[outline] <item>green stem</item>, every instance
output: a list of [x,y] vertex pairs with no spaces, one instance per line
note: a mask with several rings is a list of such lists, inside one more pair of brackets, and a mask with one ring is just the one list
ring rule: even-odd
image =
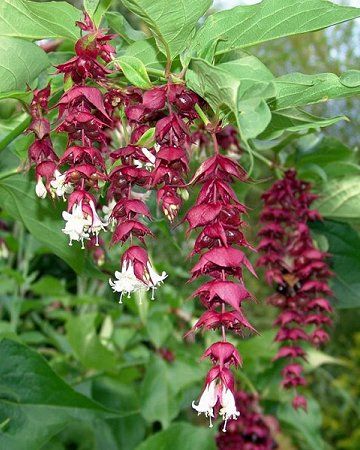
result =
[[161,78],[166,79],[165,74],[165,72],[163,70],[150,68],[147,67],[146,70],[149,75],[152,75],[157,76]]
[[195,105],[195,109],[202,121],[204,122],[205,126],[211,123],[210,122],[210,121],[204,112],[201,108],[197,102]]
[[0,180],[2,180],[9,177],[17,174],[21,172],[22,171],[18,168],[16,168],[11,170],[10,170],[6,172],[0,173]]
[[0,152],[3,150],[14,140],[27,129],[30,124],[32,118],[28,117],[25,119],[13,130],[4,138],[0,141]]
[[255,395],[258,395],[258,393],[255,387],[249,378],[244,372],[240,370],[240,371],[237,372],[238,375],[242,380],[248,387],[251,393]]
[[267,158],[265,157],[255,150],[252,149],[252,154],[253,152],[254,157],[263,162],[270,168],[273,168],[274,166],[273,162]]

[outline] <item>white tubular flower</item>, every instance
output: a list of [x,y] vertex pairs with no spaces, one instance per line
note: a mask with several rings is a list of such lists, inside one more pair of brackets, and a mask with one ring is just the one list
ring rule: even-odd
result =
[[73,241],[81,241],[82,245],[82,249],[84,249],[84,239],[89,239],[89,229],[92,225],[92,221],[90,216],[84,214],[81,203],[74,205],[70,214],[65,210],[62,214],[63,218],[66,222],[65,226],[62,230],[65,234],[69,236],[70,240],[69,244],[71,247]]
[[226,429],[227,421],[232,418],[232,419],[236,420],[240,414],[240,412],[238,412],[236,408],[235,399],[233,394],[232,391],[225,386],[223,386],[223,388],[221,398],[221,404],[222,408],[220,410],[219,414],[224,417],[223,418],[224,422],[223,432],[226,432]]
[[8,248],[5,243],[1,238],[0,240],[0,259],[7,259],[9,256],[9,252]]
[[193,400],[192,404],[192,408],[196,410],[199,414],[204,413],[206,417],[210,417],[209,418],[210,423],[208,427],[213,428],[212,419],[214,416],[213,408],[217,402],[217,390],[216,381],[214,380],[209,384],[207,384],[199,400],[198,404],[197,406]]
[[39,177],[35,188],[36,195],[40,198],[44,199],[45,198],[47,194],[47,190],[45,186],[41,177]]
[[125,293],[130,298],[131,293],[141,290],[147,290],[147,285],[137,278],[134,272],[134,268],[132,262],[127,262],[122,264],[121,272],[117,271],[115,273],[115,281],[109,279],[109,283],[114,292],[119,292],[120,296],[119,303],[122,303],[122,298]]
[[111,228],[113,228],[114,224],[114,220],[112,220],[110,216],[111,216],[114,206],[115,208],[116,202],[113,198],[108,204],[109,205],[105,205],[102,207],[102,211],[104,216],[104,220],[106,224],[110,224]]
[[143,155],[147,158],[148,162],[144,162],[136,159],[133,161],[136,168],[144,168],[151,171],[155,166],[155,162],[156,158],[147,148],[144,147],[140,150],[142,150]]
[[144,155],[149,161],[149,163],[145,163],[146,166],[149,165],[153,167],[155,164],[156,159],[155,155],[154,155],[145,147],[144,146],[141,150]]
[[154,269],[150,263],[150,262],[147,263],[148,275],[149,279],[148,282],[148,286],[152,289],[152,293],[151,300],[155,300],[155,289],[157,289],[157,286],[162,284],[165,279],[169,275],[164,271],[163,271],[160,276]]
[[64,195],[72,193],[74,189],[72,185],[69,183],[65,183],[66,175],[61,173],[57,170],[56,169],[54,173],[55,179],[50,182],[51,187],[53,188],[55,192],[58,197],[63,197],[65,201]]
[[93,215],[92,219],[92,223],[89,229],[90,233],[94,234],[96,238],[96,239],[95,245],[98,246],[99,245],[98,240],[98,236],[100,231],[102,230],[106,230],[107,223],[103,223],[98,215],[93,201],[90,201],[89,204]]

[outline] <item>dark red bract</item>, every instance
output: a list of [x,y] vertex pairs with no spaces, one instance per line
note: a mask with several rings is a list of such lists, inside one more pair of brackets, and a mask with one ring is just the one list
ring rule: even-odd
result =
[[284,174],[284,178],[275,182],[273,186],[262,196],[265,203],[261,218],[263,226],[259,233],[261,239],[258,249],[264,254],[258,261],[258,266],[264,266],[266,270],[266,281],[276,287],[277,293],[269,298],[269,303],[279,308],[281,312],[275,322],[279,329],[275,340],[280,343],[281,347],[275,359],[289,358],[293,363],[286,366],[282,372],[283,377],[282,386],[287,389],[293,388],[295,392],[293,403],[294,409],[301,408],[306,409],[306,399],[296,394],[297,387],[306,384],[306,380],[300,375],[302,368],[301,364],[293,362],[307,356],[301,346],[301,342],[309,342],[316,346],[325,343],[329,337],[323,327],[331,324],[331,319],[326,315],[332,311],[328,300],[322,296],[332,294],[327,282],[331,274],[326,260],[327,254],[314,247],[308,223],[310,221],[320,219],[318,212],[310,209],[311,204],[317,196],[310,192],[311,186],[307,183],[297,178],[295,171],[289,170]]

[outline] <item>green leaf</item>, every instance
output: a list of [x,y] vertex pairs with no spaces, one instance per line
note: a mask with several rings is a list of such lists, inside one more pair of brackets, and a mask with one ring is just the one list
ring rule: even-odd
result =
[[266,129],[259,137],[259,139],[268,140],[276,139],[282,136],[286,132],[302,132],[332,125],[342,120],[347,120],[346,116],[341,116],[330,118],[326,118],[318,117],[297,108],[293,108],[278,112],[273,112],[271,121]]
[[174,398],[174,379],[169,376],[168,366],[164,360],[157,356],[153,355],[150,360],[147,369],[141,388],[141,413],[145,420],[150,423],[157,421],[161,423],[164,428],[168,427],[172,419],[174,419],[178,413],[179,409]]
[[103,17],[111,6],[112,0],[98,0],[98,5],[93,15],[93,20],[96,26],[99,27]]
[[341,83],[347,87],[359,87],[360,85],[360,71],[358,70],[349,70],[339,77],[341,78],[340,79]]
[[332,137],[323,136],[319,139],[309,146],[298,146],[296,154],[296,163],[297,167],[309,163],[321,165],[324,169],[326,165],[332,162],[336,162],[350,159],[353,155],[353,151],[339,140]]
[[166,341],[170,335],[173,330],[172,322],[169,317],[162,312],[156,312],[151,315],[146,323],[146,327],[150,340],[155,346],[156,348],[160,348]]
[[[25,103],[28,103],[30,100],[32,96],[32,94],[29,90],[29,92],[17,91],[11,91],[7,92],[1,92],[0,95],[0,100],[8,98],[19,100]],[[1,55],[0,57],[1,59]]]
[[154,38],[149,39],[137,41],[129,45],[126,49],[124,55],[128,57],[136,57],[142,61],[146,68],[153,68],[163,70],[166,64],[166,57],[158,50]]
[[78,38],[80,34],[79,29],[75,26],[75,22],[82,19],[82,13],[67,2],[62,1],[58,2],[43,2],[39,3],[25,0],[2,0],[0,7],[0,36],[18,37],[26,39],[61,38],[68,38],[74,40]]
[[150,80],[145,66],[141,60],[135,57],[131,56],[122,56],[113,61],[118,64],[122,70],[124,75],[131,84],[137,87],[144,89],[151,89],[152,85]]
[[60,297],[66,295],[66,290],[62,281],[52,276],[48,275],[44,275],[37,281],[31,285],[31,291],[36,294],[42,296],[56,297]]
[[[326,73],[313,75],[309,75],[298,73],[292,73],[280,77],[275,80],[275,84],[278,92],[276,98],[270,102],[271,108],[275,110],[281,110],[298,106],[302,106],[327,101],[331,99],[341,98],[356,95],[360,93],[360,85],[348,86],[341,82],[340,78],[336,75],[331,73]],[[347,71],[342,76],[346,77]],[[356,72],[360,73],[360,71],[351,71]]]
[[360,220],[360,176],[353,176],[355,175],[340,179],[333,179],[324,185],[320,193],[320,198],[315,202],[314,207],[326,218],[330,218],[352,220]]
[[260,3],[250,6],[240,6],[210,15],[197,33],[190,50],[192,54],[198,54],[203,46],[213,40],[218,41],[217,50],[218,55],[232,50],[246,47],[279,38],[287,36],[319,30],[360,16],[360,8],[339,6],[325,0],[264,0]]
[[328,251],[331,255],[331,269],[335,272],[335,276],[331,281],[331,286],[334,292],[335,298],[334,304],[338,308],[351,308],[360,307],[360,282],[359,278],[360,268],[360,235],[349,225],[344,223],[327,220],[323,222],[317,222],[311,225],[312,230],[318,235],[324,236],[327,240],[329,245]]
[[203,427],[191,425],[187,423],[176,423],[164,431],[162,431],[150,437],[136,448],[136,450],[192,450],[196,449],[207,450],[216,450],[215,441],[213,435],[209,429]]
[[193,37],[196,24],[200,18],[207,10],[211,4],[211,0],[179,0],[175,1],[161,0],[154,1],[152,0],[123,0],[123,4],[132,12],[142,18],[151,30],[156,40],[159,49],[172,60],[184,50]]
[[150,148],[155,144],[155,127],[151,127],[146,131],[144,133],[139,139],[136,143],[135,145],[138,146]]
[[100,1],[101,0],[83,0],[83,5],[85,10],[89,15],[92,18],[96,11],[99,5]]
[[92,396],[95,400],[100,402],[109,409],[117,411],[121,414],[126,414],[133,413],[129,416],[111,419],[97,423],[95,431],[98,436],[99,444],[98,450],[132,450],[144,439],[146,428],[146,423],[139,413],[140,405],[140,400],[137,385],[123,384],[121,373],[119,379],[107,377],[96,378],[92,384]]
[[64,225],[61,214],[65,208],[61,201],[55,203],[48,199],[42,200],[38,198],[35,193],[35,184],[22,174],[18,174],[4,179],[0,179],[0,204],[7,213],[17,220],[20,220],[31,234],[40,242],[46,245],[47,248],[66,262],[80,275],[85,269],[87,274],[100,275],[100,272],[86,259],[85,252],[81,250],[80,246],[69,246],[67,237],[61,231]]
[[4,340],[0,343],[0,358],[2,362],[0,368],[0,421],[3,425],[0,434],[0,447],[9,450],[18,450],[22,448],[29,450],[38,450],[54,434],[75,420],[90,420],[98,416],[106,417],[106,415],[116,417],[116,414],[75,391],[54,373],[43,357],[26,347],[14,341]]
[[141,31],[133,29],[127,21],[123,15],[118,12],[109,12],[105,14],[105,16],[107,21],[111,29],[113,30],[123,39],[129,44],[135,41],[145,39],[145,34]]
[[27,84],[31,83],[40,73],[51,64],[46,54],[41,48],[34,44],[20,39],[0,36],[0,93],[5,93],[9,91],[13,91],[19,89],[25,89]]
[[186,79],[188,86],[206,100],[215,112],[219,114],[226,121],[232,121],[231,111],[242,136],[246,139],[255,137],[265,130],[271,119],[271,113],[265,99],[276,95],[272,81],[274,75],[255,57],[249,56],[238,60],[224,63],[214,66],[201,59],[192,59],[186,74]]
[[290,429],[297,437],[299,441],[306,445],[306,450],[322,450],[325,448],[325,444],[321,436],[321,426],[322,418],[320,409],[318,403],[312,399],[308,399],[308,408],[307,412],[300,410],[296,410],[288,403],[280,406],[277,411],[277,417],[283,426]]
[[102,344],[96,332],[96,325],[97,313],[88,313],[77,316],[71,316],[66,324],[67,338],[76,356],[85,367],[98,370],[111,371],[115,369],[117,361],[114,354]]

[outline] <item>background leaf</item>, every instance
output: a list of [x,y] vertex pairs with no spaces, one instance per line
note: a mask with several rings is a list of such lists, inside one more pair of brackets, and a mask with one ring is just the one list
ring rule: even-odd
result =
[[315,116],[305,111],[295,108],[294,108],[272,113],[271,121],[264,132],[259,137],[259,139],[268,140],[276,139],[283,135],[286,132],[302,132],[314,129],[318,129],[322,127],[326,127],[336,123],[342,120],[346,120],[346,116],[341,116],[329,118],[324,118]]
[[135,57],[131,56],[121,56],[114,61],[120,66],[125,76],[130,83],[135,86],[144,89],[151,89],[152,85],[145,66],[141,60]]
[[123,4],[132,12],[142,18],[149,27],[154,35],[158,46],[161,51],[172,59],[183,51],[193,36],[195,27],[199,19],[207,10],[211,4],[211,0],[179,0],[170,2],[167,0],[123,0]]
[[227,121],[233,121],[230,112],[234,115],[235,122],[238,126],[244,139],[253,138],[265,130],[271,119],[271,113],[265,99],[276,94],[272,83],[273,75],[257,58],[250,56],[214,66],[204,60],[198,59],[192,60],[186,73],[186,80],[190,88],[206,99],[214,111]]
[[168,427],[172,419],[174,419],[178,413],[178,408],[175,401],[174,394],[174,390],[172,386],[173,379],[169,376],[168,367],[166,362],[158,356],[152,356],[149,362],[141,390],[141,415],[150,423],[157,421],[161,423],[164,428]]
[[326,218],[334,218],[352,220],[360,220],[360,189],[359,176],[353,175],[345,178],[329,180],[322,188],[320,198],[315,202],[314,207]]
[[112,11],[105,14],[106,19],[111,29],[114,31],[123,39],[128,43],[140,40],[145,39],[145,35],[142,31],[136,30],[131,26],[123,15],[116,11]]
[[353,308],[360,307],[360,282],[359,278],[360,268],[360,236],[350,225],[325,219],[324,223],[318,222],[312,224],[311,228],[318,235],[323,236],[327,239],[329,247],[328,250],[331,256],[331,269],[335,272],[335,276],[331,281],[331,286],[335,295],[335,301],[334,305],[338,308]]
[[292,107],[301,106],[317,103],[333,99],[346,97],[359,94],[360,92],[360,85],[352,86],[345,86],[337,75],[331,73],[327,73],[314,75],[309,75],[298,73],[292,73],[280,77],[275,80],[277,91],[276,99],[270,102],[271,109],[280,110]]
[[2,0],[0,6],[0,36],[18,37],[26,39],[32,39],[55,38],[60,37],[74,40],[78,38],[80,34],[79,30],[75,25],[75,21],[82,20],[82,13],[67,2],[62,1],[58,2],[43,2],[39,3],[25,0]]
[[78,316],[74,316],[70,317],[66,325],[67,337],[70,344],[76,356],[79,360],[86,368],[90,368],[102,371],[110,371],[114,370],[117,362],[114,354],[102,344],[96,332],[96,323],[97,313],[84,313]]
[[289,404],[285,404],[280,406],[277,411],[277,416],[281,423],[281,424],[294,430],[298,437],[299,441],[305,443],[306,447],[303,447],[309,450],[322,450],[325,448],[325,444],[320,435],[320,430],[322,419],[321,412],[318,403],[312,399],[308,399],[308,408],[307,412],[300,410],[296,410]]
[[69,246],[67,238],[62,232],[63,224],[61,213],[64,208],[60,201],[56,203],[52,203],[50,199],[42,200],[36,197],[35,190],[35,183],[30,181],[25,175],[20,174],[0,180],[0,204],[11,216],[17,220],[21,220],[30,233],[40,242],[46,245],[47,248],[65,261],[79,274],[83,272],[85,268],[90,271],[93,275],[100,275],[96,268],[87,260],[85,252],[81,250],[79,246]]
[[217,54],[225,53],[235,49],[242,48],[257,44],[278,38],[321,29],[344,21],[353,19],[360,16],[360,8],[339,6],[325,0],[264,0],[259,3],[251,6],[240,6],[210,15],[198,32],[189,52],[197,54],[203,46],[213,40],[218,41]]
[[83,0],[83,5],[85,10],[89,15],[91,18],[94,15],[99,5],[100,1],[101,0]]
[[0,423],[7,421],[0,434],[0,447],[9,450],[17,450],[24,448],[31,450],[37,450],[55,433],[61,429],[67,424],[76,419],[85,420],[91,420],[97,415],[110,416],[115,414],[75,391],[56,375],[40,355],[15,341],[3,340],[0,344],[0,356],[2,363],[0,369]]
[[34,44],[20,39],[0,36],[0,93],[4,93],[21,89],[25,90],[27,83],[31,83],[43,70],[50,66],[50,62],[46,54],[41,48]]
[[216,450],[214,439],[209,429],[198,426],[194,426],[186,423],[178,423],[173,425],[166,430],[159,433],[149,438],[139,446],[135,450],[170,450],[193,450],[194,448],[204,450]]

